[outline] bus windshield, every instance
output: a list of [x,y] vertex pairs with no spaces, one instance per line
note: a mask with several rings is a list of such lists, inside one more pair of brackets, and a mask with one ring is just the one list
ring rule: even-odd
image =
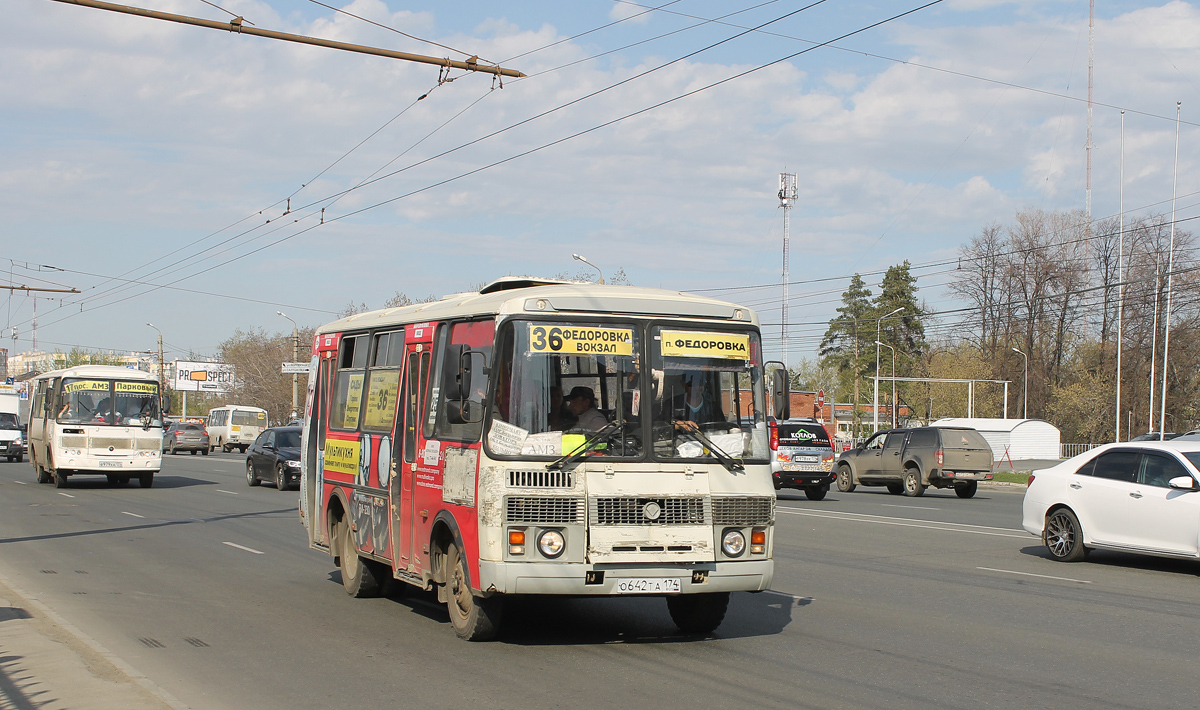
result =
[[653,424],[653,450],[658,459],[688,459],[728,456],[733,458],[766,459],[768,442],[765,421],[765,397],[762,375],[761,345],[758,334],[750,331],[704,331],[672,326],[659,326],[651,329],[650,345]]
[[157,383],[141,381],[117,381],[101,379],[78,379],[68,378],[63,380],[62,393],[56,420],[60,423],[118,426],[140,426],[148,417],[150,426],[162,426]]
[[[578,451],[582,454],[640,458],[643,453],[641,430],[640,340],[638,327],[631,323],[517,321],[505,327],[498,364],[496,393],[487,441],[491,453],[510,456],[557,458]],[[603,429],[603,441],[591,441],[586,452],[579,449]]]

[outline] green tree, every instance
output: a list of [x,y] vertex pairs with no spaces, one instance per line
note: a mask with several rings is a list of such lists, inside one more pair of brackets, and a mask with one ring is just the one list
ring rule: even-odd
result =
[[822,366],[835,369],[841,377],[843,384],[853,391],[853,431],[859,432],[860,416],[859,408],[862,377],[867,373],[871,365],[870,354],[874,350],[866,345],[874,340],[867,332],[870,328],[869,321],[873,313],[871,294],[860,275],[856,274],[851,279],[849,286],[842,296],[842,306],[837,309],[838,316],[831,320],[819,348]]

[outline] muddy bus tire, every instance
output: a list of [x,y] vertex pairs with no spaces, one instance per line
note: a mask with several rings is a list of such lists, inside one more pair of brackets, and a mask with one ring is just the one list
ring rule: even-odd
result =
[[484,598],[473,595],[469,583],[465,563],[457,546],[452,543],[448,547],[445,559],[446,569],[446,601],[451,622],[457,636],[468,641],[485,641],[493,639],[499,632],[503,609],[503,597],[499,596]]
[[37,474],[37,482],[40,484],[46,484],[52,482],[52,476],[45,468],[38,464],[36,468]]
[[343,585],[347,593],[354,598],[366,598],[380,596],[381,581],[377,575],[381,567],[359,556],[355,548],[349,525],[344,522],[339,527],[340,546],[339,561]]
[[53,475],[54,484],[56,488],[67,488],[67,475],[61,471],[55,471]]
[[668,609],[673,621],[682,632],[690,634],[703,634],[712,632],[722,623],[727,611],[730,594],[727,592],[670,596],[666,597]]

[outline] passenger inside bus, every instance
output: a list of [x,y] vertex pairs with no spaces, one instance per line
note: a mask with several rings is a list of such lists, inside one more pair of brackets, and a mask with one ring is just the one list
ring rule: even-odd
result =
[[705,373],[701,371],[685,371],[681,377],[682,390],[671,399],[671,412],[677,427],[696,431],[700,425],[727,421],[719,403],[707,386]]
[[608,420],[595,406],[596,399],[592,389],[584,386],[575,386],[565,398],[567,409],[576,420],[573,428],[597,431],[608,424]]

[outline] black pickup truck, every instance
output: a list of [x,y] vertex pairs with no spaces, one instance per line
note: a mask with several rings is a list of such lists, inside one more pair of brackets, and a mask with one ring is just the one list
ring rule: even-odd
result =
[[989,445],[980,433],[970,428],[923,427],[879,431],[856,448],[841,454],[837,464],[837,488],[843,492],[853,491],[856,485],[873,486],[886,486],[890,493],[912,496],[921,496],[927,487],[952,488],[960,498],[969,498],[975,495],[979,480],[992,480],[993,453]]

